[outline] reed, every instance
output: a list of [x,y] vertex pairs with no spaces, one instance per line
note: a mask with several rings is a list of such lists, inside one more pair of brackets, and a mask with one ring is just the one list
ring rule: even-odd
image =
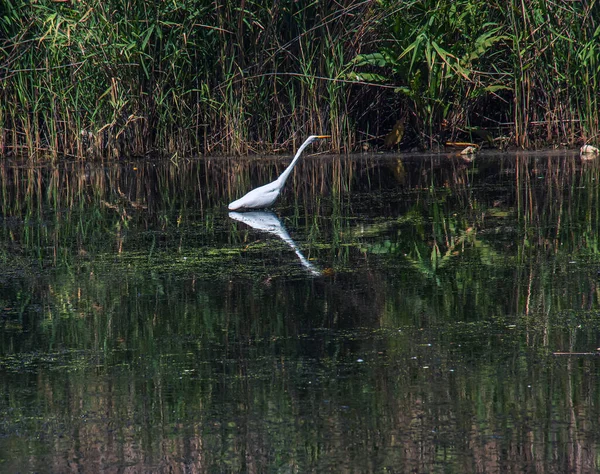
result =
[[150,153],[181,156],[191,154],[273,152],[291,149],[312,132],[333,133],[332,149],[352,151],[368,142],[377,147],[398,120],[405,120],[405,131],[400,147],[435,147],[457,138],[508,140],[520,147],[598,142],[598,71],[600,56],[595,2],[571,2],[566,5],[546,0],[520,1],[448,0],[314,3],[282,2],[190,2],[163,3],[126,0],[78,2],[28,2],[24,0],[0,0],[3,15],[0,21],[0,150],[5,154],[93,157],[143,156]]
[[492,135],[494,139],[506,135],[517,147],[528,148],[544,145],[571,145],[598,139],[598,94],[597,73],[599,53],[595,2],[562,4],[545,0],[502,2],[428,0],[430,1],[384,2],[382,8],[387,11],[380,22],[380,47],[356,57],[352,74],[385,84],[396,84],[398,93],[402,98],[401,107],[409,117],[413,140],[424,146],[430,147],[462,135]]

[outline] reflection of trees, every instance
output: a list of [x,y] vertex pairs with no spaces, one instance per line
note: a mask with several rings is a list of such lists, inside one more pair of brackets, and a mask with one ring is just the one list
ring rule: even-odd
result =
[[[597,362],[589,357],[576,360],[549,357],[548,351],[596,347],[598,198],[598,167],[570,157],[476,159],[473,163],[440,157],[414,160],[310,158],[300,166],[278,213],[289,229],[300,229],[312,257],[335,270],[328,276],[309,280],[276,272],[289,255],[255,241],[244,241],[225,217],[225,205],[239,188],[267,181],[286,163],[270,159],[263,163],[219,159],[172,164],[100,165],[71,164],[50,169],[0,167],[3,226],[0,245],[4,258],[2,297],[4,324],[0,338],[4,433],[27,432],[37,436],[10,438],[11,448],[29,454],[30,470],[64,470],[93,467],[209,471],[228,465],[231,471],[258,471],[268,465],[302,471],[380,472],[384,469],[431,471],[443,461],[458,471],[520,472],[559,465],[561,470],[592,471],[599,438],[591,422],[599,417]],[[217,273],[245,262],[262,278]],[[234,256],[208,259],[209,251],[223,247]],[[208,258],[190,264],[194,253]]]

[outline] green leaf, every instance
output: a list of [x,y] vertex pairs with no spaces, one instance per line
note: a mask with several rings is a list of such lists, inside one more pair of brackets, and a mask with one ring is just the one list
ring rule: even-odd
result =
[[150,26],[146,31],[146,33],[141,45],[141,50],[145,50],[148,43],[150,39],[154,29],[154,26]]
[[352,63],[356,66],[371,66],[384,67],[388,65],[388,63],[386,59],[382,53],[369,53],[367,54],[360,54],[355,57]]
[[411,89],[405,86],[401,86],[394,89],[394,92],[397,93],[405,94],[410,96],[412,92]]
[[490,85],[482,89],[483,91],[488,92],[495,92],[499,90],[511,90],[511,88],[510,87],[498,84],[494,85]]
[[438,54],[441,60],[452,70],[466,78],[467,80],[470,72],[460,65],[456,57],[441,47],[434,41],[432,41],[432,45],[435,50]]

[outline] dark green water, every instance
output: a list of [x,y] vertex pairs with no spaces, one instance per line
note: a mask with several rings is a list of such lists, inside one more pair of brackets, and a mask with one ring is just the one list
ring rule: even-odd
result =
[[0,471],[7,472],[457,472],[594,472],[598,465],[600,434],[600,284],[600,166],[571,154],[483,155],[470,162],[447,156],[307,157],[295,171],[271,216],[258,216],[258,228],[230,217],[225,204],[283,171],[285,159],[212,159],[172,163],[64,164],[51,167],[0,165]]

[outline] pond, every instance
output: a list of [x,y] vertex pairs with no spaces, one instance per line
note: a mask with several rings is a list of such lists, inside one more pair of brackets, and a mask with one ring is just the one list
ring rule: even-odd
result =
[[566,151],[529,154],[483,154],[470,161],[454,155],[306,156],[299,164],[271,212],[228,214],[227,203],[277,176],[289,161],[283,158],[213,158],[159,162],[65,163],[47,166],[0,164],[0,471],[7,472],[457,472],[592,472],[598,468],[600,403],[600,164]]

